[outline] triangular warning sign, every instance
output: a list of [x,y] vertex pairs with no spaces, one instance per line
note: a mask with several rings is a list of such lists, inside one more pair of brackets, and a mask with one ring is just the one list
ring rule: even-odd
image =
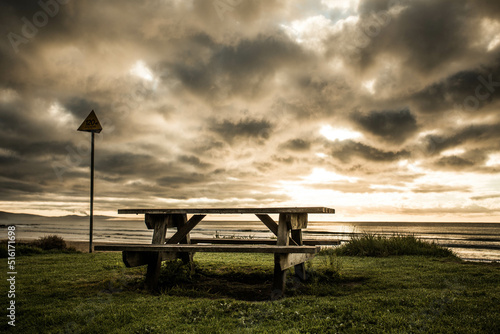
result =
[[77,131],[83,131],[99,133],[102,131],[102,127],[94,111],[93,109],[91,112],[80,126]]

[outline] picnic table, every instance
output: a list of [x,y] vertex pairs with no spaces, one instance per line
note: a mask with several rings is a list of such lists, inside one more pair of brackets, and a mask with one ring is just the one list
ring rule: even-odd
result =
[[[187,263],[192,263],[193,252],[205,252],[270,253],[274,254],[274,273],[272,298],[278,298],[284,295],[286,283],[286,273],[289,268],[294,267],[295,275],[302,280],[306,280],[306,275],[304,263],[312,258],[320,249],[319,242],[304,242],[302,232],[308,226],[308,214],[331,214],[336,213],[334,209],[323,207],[284,207],[280,208],[222,208],[152,209],[119,209],[118,214],[144,214],[146,227],[153,230],[152,244],[118,244],[96,245],[94,250],[101,251],[122,251],[124,264],[128,267],[147,265],[147,270],[145,283],[147,287],[154,290],[157,286],[162,261],[180,258]],[[254,214],[278,238],[274,239],[218,239],[214,238],[196,239],[191,239],[190,232],[209,214]],[[176,228],[177,230],[170,238],[166,239],[167,228]],[[279,214],[279,219],[277,223],[269,214]],[[187,214],[193,215],[188,219]]]

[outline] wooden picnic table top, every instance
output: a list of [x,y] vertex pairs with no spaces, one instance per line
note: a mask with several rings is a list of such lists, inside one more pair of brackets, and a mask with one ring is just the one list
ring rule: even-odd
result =
[[118,214],[280,214],[284,213],[295,214],[301,213],[316,214],[334,214],[336,209],[324,207],[272,207],[270,208],[176,208],[154,209],[119,209]]

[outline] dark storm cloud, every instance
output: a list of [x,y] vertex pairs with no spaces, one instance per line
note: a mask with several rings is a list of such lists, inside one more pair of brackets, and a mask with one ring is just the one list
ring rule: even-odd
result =
[[494,66],[486,67],[459,72],[431,85],[416,93],[411,97],[412,102],[416,104],[420,112],[425,113],[432,113],[453,110],[455,114],[450,113],[451,117],[458,117],[462,113],[477,113],[493,102],[499,100],[496,96],[500,91],[500,67],[494,63]]
[[[469,50],[463,46],[468,44],[472,36],[469,14],[467,9],[465,0],[443,0],[439,1],[423,0],[421,1],[400,1],[405,7],[399,15],[392,15],[387,27],[380,27],[373,32],[374,37],[368,40],[369,45],[361,50],[360,65],[364,67],[371,66],[380,54],[394,54],[403,59],[405,64],[423,73],[435,70],[454,59],[459,59]],[[364,11],[358,24],[361,29],[368,31],[372,29],[370,25],[373,19],[372,15],[376,15],[381,9],[387,8],[383,1],[376,1],[375,5],[370,5],[371,1],[363,1],[359,6]]]
[[236,138],[244,138],[253,139],[257,142],[261,142],[269,138],[274,126],[269,121],[246,118],[235,122],[227,120],[220,122],[216,122],[211,126],[211,130],[220,135],[225,140],[231,144]]
[[59,155],[66,155],[67,153],[75,150],[75,147],[63,141],[50,141],[32,142],[23,138],[22,140],[17,140],[8,147],[13,150],[14,150],[25,158],[34,158],[46,156],[50,155],[54,156]]
[[76,117],[79,119],[85,119],[89,113],[89,110],[96,110],[105,109],[100,106],[99,102],[78,97],[73,97],[68,99],[64,103],[63,101],[63,106]]
[[483,148],[496,150],[500,150],[499,144],[500,140],[500,123],[495,124],[488,124],[472,125],[464,128],[454,129],[454,132],[450,135],[446,136],[442,135],[429,135],[425,137],[427,147],[426,148],[428,154],[435,155],[447,149],[453,148],[462,145],[477,145]]
[[37,184],[23,182],[13,181],[0,181],[0,186],[2,190],[2,195],[5,196],[5,194],[12,195],[12,192],[29,194],[30,193],[42,193],[43,189],[43,187]]
[[161,175],[162,170],[166,167],[161,164],[155,157],[145,154],[134,154],[130,152],[112,153],[114,152],[101,152],[96,158],[96,169],[104,171],[109,175],[118,175],[123,179],[130,177],[148,177],[152,175]]
[[400,144],[410,137],[413,136],[418,129],[416,120],[408,108],[400,110],[372,111],[367,114],[362,114],[358,112],[354,112],[351,117],[362,129],[370,133],[379,137],[383,140],[391,143]]
[[287,149],[294,151],[308,151],[311,147],[311,143],[308,141],[298,138],[294,139],[292,139],[281,145],[282,148]]
[[[242,39],[235,45],[216,44],[208,35],[196,35],[191,41],[196,49],[203,45],[204,51],[210,57],[208,61],[196,56],[196,52],[192,55],[193,50],[190,50],[188,55],[184,56],[181,62],[170,65],[175,74],[187,88],[195,93],[203,96],[209,100],[217,98],[227,98],[237,94],[251,99],[266,93],[269,83],[277,72],[283,69],[299,66],[310,58],[302,49],[282,33],[277,33],[273,35],[259,35],[252,39]],[[191,62],[184,61],[186,57],[190,58]]]
[[350,140],[343,141],[337,141],[326,146],[331,149],[330,153],[332,157],[346,163],[350,162],[355,156],[371,162],[390,162],[399,160],[410,156],[410,152],[405,150],[395,151],[387,151],[378,149],[368,145]]
[[177,188],[183,186],[183,185],[200,184],[207,181],[206,177],[202,174],[196,173],[180,173],[176,175],[171,175],[163,177],[157,180],[158,185],[163,186],[169,188]]
[[446,167],[446,169],[456,170],[460,170],[467,167],[471,167],[474,166],[474,162],[463,158],[458,156],[446,156],[448,157],[443,157],[438,160],[435,164],[437,166],[442,167]]
[[206,168],[210,166],[212,165],[201,161],[198,157],[192,155],[188,156],[186,155],[182,155],[179,157],[179,161],[186,164],[201,168]]
[[496,19],[500,18],[500,2],[496,1],[484,0],[478,0],[474,2],[477,12],[481,15],[482,15]]

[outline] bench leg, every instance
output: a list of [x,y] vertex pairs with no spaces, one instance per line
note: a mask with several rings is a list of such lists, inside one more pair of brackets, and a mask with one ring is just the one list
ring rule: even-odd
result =
[[285,290],[286,286],[286,282],[287,270],[282,270],[281,268],[280,261],[281,255],[277,254],[275,254],[274,276],[273,280],[273,284],[271,296],[271,299],[274,300],[282,298],[284,295]]

